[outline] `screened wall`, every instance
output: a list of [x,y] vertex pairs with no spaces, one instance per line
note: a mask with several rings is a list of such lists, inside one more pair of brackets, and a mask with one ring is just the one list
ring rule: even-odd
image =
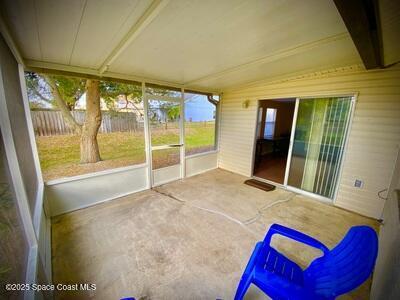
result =
[[210,102],[207,95],[192,93],[185,93],[185,151],[186,155],[190,155],[216,150],[216,123],[217,107],[216,103]]
[[[151,162],[153,170],[181,164],[183,160],[179,147],[166,149],[155,149],[154,147],[165,145],[182,145],[185,156],[216,150],[216,129],[217,103],[215,99],[209,100],[210,95],[193,92],[183,93],[181,89],[150,84],[104,80],[92,80],[84,78],[26,72],[25,77],[33,127],[44,180],[49,183],[56,179],[62,179],[109,170],[140,165]],[[88,87],[88,81],[96,84],[97,102],[96,107],[88,106],[88,97],[92,97]],[[85,150],[84,139],[88,139],[95,146]],[[152,148],[147,151],[145,131],[149,132],[148,143]],[[91,125],[93,134],[89,137],[84,134]],[[85,153],[95,159],[86,160]],[[147,161],[146,152],[149,157]]]

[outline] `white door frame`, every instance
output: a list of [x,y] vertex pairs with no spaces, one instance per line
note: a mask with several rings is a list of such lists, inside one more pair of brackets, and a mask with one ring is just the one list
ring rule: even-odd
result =
[[[273,181],[258,177],[254,175],[255,151],[257,139],[258,119],[259,110],[261,101],[269,100],[282,99],[282,97],[278,98],[259,99],[256,112],[256,119],[253,152],[251,177],[260,181],[275,185],[276,186],[300,194],[311,197],[326,203],[331,204],[335,203],[339,187],[339,184],[343,167],[343,163],[346,152],[350,131],[354,114],[357,97],[358,93],[350,93],[348,94],[336,94],[320,96],[312,96],[296,97],[295,104],[295,110],[293,116],[291,133],[285,171],[284,183],[282,184],[274,182]],[[343,151],[341,155],[341,160],[337,176],[336,177],[337,183],[335,188],[334,195],[332,199],[313,193],[288,185],[288,180],[291,161],[294,144],[295,131],[296,127],[299,104],[301,99],[323,98],[327,98],[329,97],[350,97],[351,102],[349,116],[346,126],[347,126],[344,140]],[[295,98],[293,97],[283,97],[286,98]]]
[[300,99],[298,98],[296,98],[295,103],[295,108],[293,116],[291,131],[290,139],[289,144],[288,154],[286,163],[286,167],[285,172],[284,181],[283,185],[285,186],[289,185],[286,183],[288,183],[289,171],[291,162],[293,146],[294,144],[295,131],[297,120],[297,116],[299,107],[299,103]]
[[[146,157],[146,163],[148,167],[148,188],[150,188],[173,181],[179,179],[185,178],[185,156],[184,133],[184,88],[181,89],[181,96],[177,97],[154,95],[147,94],[146,91],[145,83],[142,83],[142,90],[144,110],[144,118]],[[148,117],[149,105],[149,100],[165,101],[179,103],[180,110],[179,129],[179,146],[176,145],[167,145],[152,146],[151,141],[151,136],[150,121]],[[166,149],[175,148],[179,147],[180,149],[179,177],[171,177],[170,179],[160,182],[155,182],[152,158],[152,152],[156,150],[161,150]],[[174,166],[170,166],[158,169],[167,172]]]
[[[253,152],[252,167],[251,177],[260,181],[270,184],[274,185],[281,188],[287,189],[287,180],[289,171],[289,167],[291,159],[292,150],[292,146],[294,138],[294,130],[296,125],[298,108],[299,102],[299,98],[295,98],[295,107],[292,123],[291,133],[289,145],[288,154],[286,162],[285,170],[284,183],[278,183],[271,180],[265,179],[254,175],[254,169],[256,146],[257,140],[258,122],[260,105],[261,101],[276,100],[283,99],[281,98],[277,98],[275,99],[266,99],[258,100],[256,116],[256,122],[254,140]],[[285,97],[288,98],[293,98],[295,97]]]

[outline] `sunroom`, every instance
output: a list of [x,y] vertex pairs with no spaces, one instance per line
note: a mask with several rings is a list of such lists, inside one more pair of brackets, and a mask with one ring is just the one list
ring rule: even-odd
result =
[[[351,228],[366,225],[378,234],[378,254],[373,272],[355,288],[336,294],[341,299],[399,299],[400,198],[400,67],[400,5],[394,0],[373,1],[312,0],[306,1],[249,0],[194,1],[172,0],[70,1],[22,0],[3,0],[1,4],[0,41],[1,169],[0,258],[1,298],[23,299],[233,299],[254,247],[276,223],[304,233],[333,249]],[[273,236],[272,246],[305,271],[323,252],[286,238]],[[259,284],[251,284],[244,299],[268,299]]]

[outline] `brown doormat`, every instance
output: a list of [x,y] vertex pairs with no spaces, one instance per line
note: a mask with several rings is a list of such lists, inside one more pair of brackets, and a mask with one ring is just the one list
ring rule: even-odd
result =
[[269,191],[273,191],[275,188],[276,187],[270,184],[266,183],[253,179],[248,179],[250,180],[246,180],[244,183],[250,186],[252,186],[268,192]]

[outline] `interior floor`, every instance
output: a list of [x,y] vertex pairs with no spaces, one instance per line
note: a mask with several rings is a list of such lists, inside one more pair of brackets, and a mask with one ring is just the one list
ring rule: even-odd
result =
[[253,175],[276,183],[283,184],[285,175],[286,163],[288,155],[296,99],[291,98],[285,99],[263,100],[259,100],[259,109],[255,145],[255,155],[253,171]]
[[[142,192],[53,218],[52,224],[53,283],[96,283],[96,290],[84,292],[58,292],[57,299],[118,299],[129,296],[139,299],[232,299],[241,275],[257,241],[262,240],[271,223],[278,223],[300,230],[317,238],[329,247],[333,247],[353,225],[367,224],[377,228],[376,221],[279,188],[269,193],[243,184],[245,177],[219,169]],[[273,246],[304,267],[314,258],[320,255],[319,251],[286,239],[277,237],[273,239]],[[368,299],[371,280],[367,280],[361,287],[339,299]],[[252,285],[245,299],[268,299]]]
[[268,180],[278,183],[283,184],[284,180],[286,165],[287,157],[282,156],[278,156],[270,154],[266,154],[268,155],[264,155],[260,158],[256,168],[255,167],[254,176],[255,176]]

